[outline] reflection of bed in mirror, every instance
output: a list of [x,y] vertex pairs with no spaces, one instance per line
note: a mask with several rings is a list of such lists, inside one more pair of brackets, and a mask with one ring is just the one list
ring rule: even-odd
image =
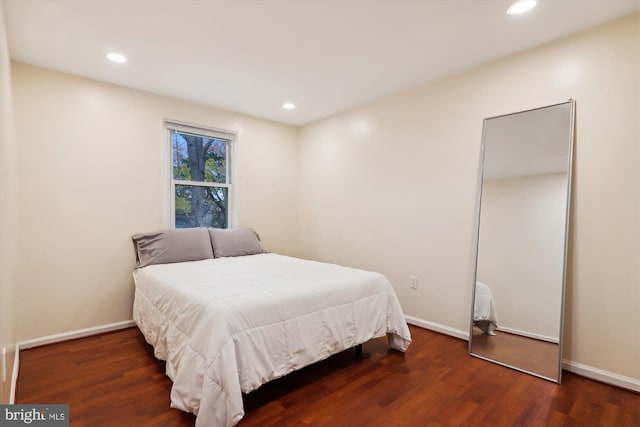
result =
[[473,324],[480,329],[486,334],[495,335],[495,331],[498,327],[497,323],[498,321],[494,298],[490,288],[484,283],[477,281],[476,286],[474,308]]
[[507,365],[518,366],[527,371],[535,372],[547,378],[555,378],[558,374],[556,361],[558,352],[558,343],[545,341],[520,334],[506,326],[498,327],[498,319],[495,299],[491,288],[483,282],[476,281],[474,304],[474,313],[472,334],[475,354],[486,359],[497,360]]

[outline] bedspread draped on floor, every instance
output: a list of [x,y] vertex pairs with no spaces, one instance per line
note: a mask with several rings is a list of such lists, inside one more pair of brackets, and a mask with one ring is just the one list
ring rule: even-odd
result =
[[473,323],[477,326],[484,332],[491,335],[495,335],[495,331],[498,326],[498,318],[494,299],[490,288],[485,284],[478,281],[476,284],[474,308],[474,314]]
[[158,358],[166,361],[166,372],[173,382],[170,406],[197,414],[196,427],[233,426],[243,417],[242,392],[250,392],[267,382],[376,337],[387,335],[390,347],[402,351],[406,350],[412,340],[394,289],[385,277],[377,273],[272,254],[248,256],[149,266],[135,271],[134,319]]

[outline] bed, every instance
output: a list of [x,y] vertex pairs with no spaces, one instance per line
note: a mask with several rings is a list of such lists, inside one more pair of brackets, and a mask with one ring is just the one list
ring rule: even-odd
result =
[[[265,252],[260,248],[258,253],[177,262],[144,264],[137,259],[139,268],[134,270],[135,292],[133,317],[144,337],[154,348],[155,357],[166,361],[166,373],[173,382],[171,393],[171,406],[197,415],[196,427],[236,425],[244,415],[242,393],[251,392],[267,382],[376,337],[386,336],[390,347],[403,352],[408,348],[411,338],[400,304],[389,281],[380,274],[341,266],[299,259]],[[217,246],[211,234],[212,252],[220,254],[229,254]],[[146,249],[134,238],[137,256]],[[166,259],[168,253],[155,251]],[[185,244],[179,251],[183,259]]]
[[498,320],[496,307],[492,292],[488,286],[482,282],[476,281],[473,324],[479,328],[485,333],[491,335],[495,335],[495,331],[498,326]]

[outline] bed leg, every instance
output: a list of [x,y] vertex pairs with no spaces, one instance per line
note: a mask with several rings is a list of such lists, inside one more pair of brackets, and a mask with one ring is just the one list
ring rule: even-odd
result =
[[355,346],[355,354],[356,358],[361,358],[362,356],[362,344],[359,344]]

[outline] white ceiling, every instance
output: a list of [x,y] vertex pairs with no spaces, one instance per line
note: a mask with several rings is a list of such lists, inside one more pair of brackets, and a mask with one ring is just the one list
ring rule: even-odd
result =
[[[508,16],[504,12],[513,1],[507,0],[306,0],[246,0],[242,1],[166,0],[4,0],[10,53],[14,60],[290,124],[301,125],[335,114],[381,97],[437,80],[477,65],[640,10],[640,0],[540,0],[531,13],[519,16]],[[124,65],[109,63],[104,54],[113,50],[125,54],[130,60]],[[282,110],[284,101],[294,101],[299,108],[292,111]]]

